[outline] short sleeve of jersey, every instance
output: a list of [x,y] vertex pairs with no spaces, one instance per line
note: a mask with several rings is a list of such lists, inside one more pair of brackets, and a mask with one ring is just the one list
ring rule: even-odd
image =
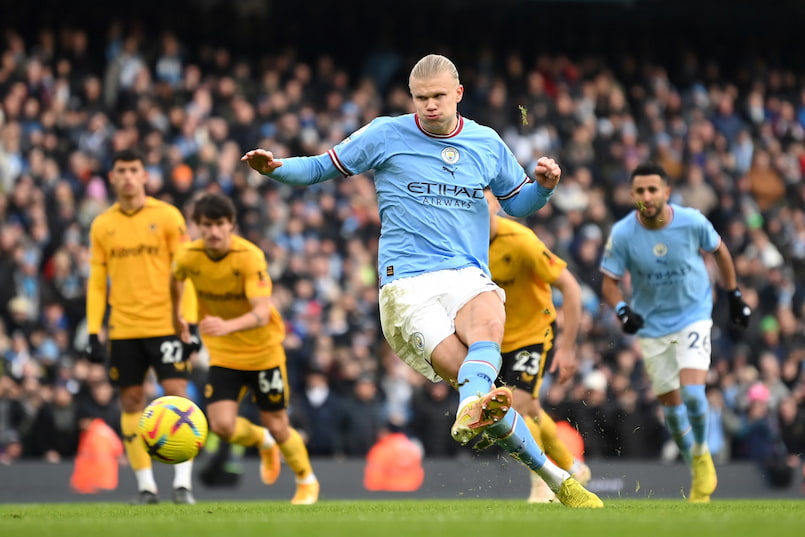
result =
[[508,147],[495,132],[497,147],[497,156],[498,168],[496,177],[490,181],[490,186],[496,197],[503,198],[509,196],[514,191],[518,189],[526,182],[530,180],[525,170]]
[[375,168],[381,163],[386,152],[386,138],[390,135],[391,125],[387,118],[378,118],[358,130],[338,144],[329,152],[337,168],[347,175],[354,175]]
[[187,273],[185,263],[186,254],[187,250],[184,248],[180,248],[174,257],[171,266],[171,271],[173,276],[176,280],[183,281],[187,278]]
[[102,242],[103,229],[101,229],[102,225],[99,220],[96,219],[91,226],[90,233],[90,256],[89,261],[91,265],[106,265],[106,254]]
[[626,260],[625,238],[622,233],[619,233],[620,227],[616,225],[606,243],[599,268],[604,272],[616,278],[622,277],[626,269],[627,258]]
[[244,269],[244,288],[246,297],[250,299],[256,297],[271,296],[272,292],[272,282],[267,271],[267,265],[264,253],[256,248],[248,253]]
[[166,238],[169,250],[172,256],[176,254],[181,244],[188,241],[188,237],[184,219],[180,211],[174,207],[170,207],[166,212],[165,222],[166,230]]
[[534,243],[532,249],[535,255],[531,256],[534,264],[534,272],[540,279],[549,284],[553,284],[568,265],[565,261],[554,254],[547,247],[538,237],[534,236]]
[[699,234],[699,239],[702,249],[708,252],[713,252],[718,248],[721,243],[721,238],[710,221],[705,216],[698,212]]

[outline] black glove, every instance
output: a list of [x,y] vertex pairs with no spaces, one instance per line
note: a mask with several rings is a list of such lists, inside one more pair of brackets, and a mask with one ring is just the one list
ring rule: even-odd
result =
[[104,364],[106,361],[106,350],[105,345],[101,343],[97,334],[89,334],[88,341],[84,354],[84,356],[89,362],[97,364]]
[[186,361],[190,359],[192,353],[200,351],[201,346],[201,342],[198,336],[194,334],[191,334],[189,343],[182,342],[182,361]]
[[616,312],[618,317],[622,324],[623,331],[628,334],[635,334],[644,324],[644,319],[638,314],[631,310],[631,308],[624,302],[620,302],[616,307]]
[[733,324],[738,327],[747,328],[751,314],[751,309],[742,299],[742,292],[737,288],[728,293],[729,302],[730,318]]

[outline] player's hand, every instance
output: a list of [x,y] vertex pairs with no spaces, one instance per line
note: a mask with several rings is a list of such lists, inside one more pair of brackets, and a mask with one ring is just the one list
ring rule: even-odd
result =
[[552,159],[548,157],[541,157],[537,162],[534,172],[535,177],[538,183],[545,188],[552,189],[556,188],[561,177],[561,169],[557,163]]
[[269,151],[262,149],[256,149],[248,152],[241,157],[241,161],[247,162],[252,169],[262,174],[269,174],[278,168],[282,166],[282,162],[274,159],[273,154]]
[[616,311],[618,317],[622,324],[623,331],[628,334],[635,334],[638,330],[644,326],[644,319],[638,314],[631,310],[627,303],[622,302],[618,304]]
[[97,364],[104,364],[106,360],[106,349],[104,344],[100,340],[97,334],[89,334],[87,345],[84,352],[84,356],[89,362]]
[[174,330],[176,334],[180,339],[184,343],[189,343],[191,335],[189,324],[183,318],[178,316],[174,316],[173,320]]
[[201,341],[199,337],[195,334],[191,334],[188,339],[188,341],[182,341],[182,361],[187,361],[191,358],[192,354],[198,352],[201,348]]
[[741,291],[737,288],[728,293],[729,301],[730,319],[735,326],[743,328],[747,328],[751,315],[751,308],[743,301]]
[[207,316],[199,322],[199,329],[202,334],[213,336],[223,336],[229,334],[230,332],[227,321],[219,317],[213,316]]
[[553,374],[558,372],[557,381],[560,384],[572,379],[576,374],[578,367],[578,361],[577,361],[574,353],[570,350],[559,347],[557,347],[549,372]]

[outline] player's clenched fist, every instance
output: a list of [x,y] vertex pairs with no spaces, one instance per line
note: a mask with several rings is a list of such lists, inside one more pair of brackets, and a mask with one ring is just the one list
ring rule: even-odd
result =
[[534,173],[538,183],[545,188],[551,189],[556,188],[561,176],[561,167],[552,158],[546,157],[541,157],[537,162]]
[[751,315],[751,309],[742,299],[742,294],[740,290],[736,288],[728,293],[729,301],[730,319],[734,325],[738,327],[747,328],[748,326]]
[[251,168],[262,174],[269,174],[282,165],[282,162],[275,160],[273,154],[269,151],[262,149],[256,149],[248,152],[241,157],[241,161],[247,162]]

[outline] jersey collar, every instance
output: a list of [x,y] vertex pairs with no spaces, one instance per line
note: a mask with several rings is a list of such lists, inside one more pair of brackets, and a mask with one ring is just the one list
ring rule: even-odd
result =
[[432,133],[428,131],[421,125],[417,114],[414,114],[414,118],[417,126],[426,136],[433,138],[441,139],[445,139],[453,137],[459,134],[463,128],[464,120],[460,114],[456,114],[458,120],[455,128],[450,133],[444,134],[440,134]]

